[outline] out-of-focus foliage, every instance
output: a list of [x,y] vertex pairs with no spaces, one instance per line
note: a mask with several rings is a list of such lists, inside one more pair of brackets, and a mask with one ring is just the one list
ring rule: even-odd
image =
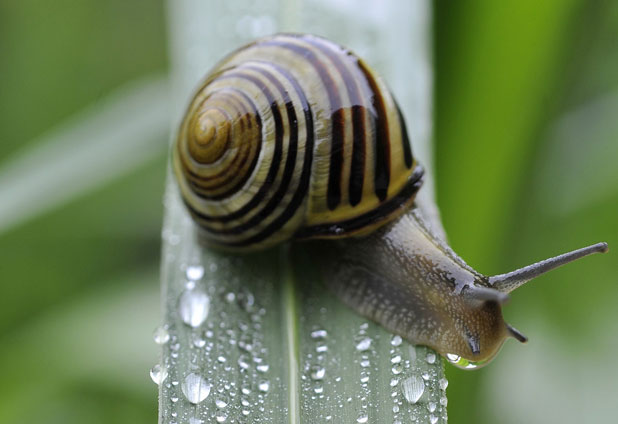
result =
[[[0,422],[90,423],[155,422],[157,415],[156,390],[147,373],[158,356],[150,335],[158,319],[158,271],[167,132],[162,134],[156,148],[160,153],[119,178],[31,220],[10,228],[0,227]],[[164,5],[162,1],[23,1],[1,0],[0,13],[0,187],[9,184],[4,171],[24,155],[43,147],[48,131],[87,107],[94,107],[113,90],[142,76],[166,70],[166,42]],[[12,198],[0,198],[4,207]],[[66,188],[54,187],[59,194]]]
[[[439,202],[452,246],[472,265],[485,273],[498,273],[595,241],[608,240],[611,251],[556,271],[514,294],[505,316],[532,339],[526,347],[509,341],[494,363],[476,373],[447,368],[450,422],[606,422],[618,412],[612,397],[618,377],[612,354],[617,350],[615,312],[618,296],[616,248],[618,243],[618,119],[618,3],[588,0],[435,2],[435,137]],[[156,388],[146,373],[158,354],[150,334],[158,319],[158,270],[166,135],[162,134],[157,147],[162,153],[90,192],[0,234],[0,422],[141,422],[156,421]],[[162,1],[0,1],[0,175],[21,153],[45,141],[45,132],[129,81],[166,69],[165,11]]]
[[592,242],[607,241],[611,247],[609,255],[592,257],[554,272],[518,290],[505,310],[505,318],[531,338],[526,347],[509,341],[494,364],[476,374],[449,370],[449,417],[452,422],[601,422],[613,420],[617,411],[613,397],[617,375],[612,356],[616,349],[616,304],[618,296],[616,249],[618,245],[618,120],[618,4],[610,1],[592,2],[575,0],[531,1],[436,2],[434,23],[435,41],[436,109],[435,132],[439,203],[452,246],[477,269],[488,274],[503,272]]

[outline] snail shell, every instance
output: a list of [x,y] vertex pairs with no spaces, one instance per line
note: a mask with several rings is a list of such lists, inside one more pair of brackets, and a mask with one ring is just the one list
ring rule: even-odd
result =
[[173,167],[184,202],[209,245],[234,251],[255,250],[293,239],[335,238],[313,250],[326,284],[351,308],[414,343],[426,344],[449,358],[464,358],[478,365],[492,358],[508,336],[524,342],[526,337],[504,322],[501,310],[509,292],[542,273],[592,253],[607,251],[607,244],[600,243],[530,265],[509,273],[488,277],[472,269],[425,226],[414,205],[414,198],[422,183],[423,170],[413,157],[401,112],[382,79],[357,56],[337,44],[316,36],[285,34],[263,38],[230,54],[211,71],[192,99],[179,130],[173,152]]
[[247,250],[267,247],[292,238],[326,238],[365,234],[397,217],[408,208],[421,184],[423,170],[413,157],[401,112],[382,79],[353,53],[325,39],[309,35],[276,35],[255,42],[234,52],[216,66],[195,94],[181,125],[174,151],[174,168],[185,204],[211,244],[229,249]]

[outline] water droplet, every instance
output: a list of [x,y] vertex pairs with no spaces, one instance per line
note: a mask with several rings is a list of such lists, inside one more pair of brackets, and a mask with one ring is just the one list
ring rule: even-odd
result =
[[227,401],[222,398],[217,398],[215,401],[215,405],[220,409],[224,409],[228,404]]
[[327,331],[322,329],[318,330],[316,330],[312,332],[311,333],[311,338],[316,339],[325,339],[327,336]]
[[391,363],[396,364],[400,363],[402,359],[403,358],[399,355],[397,355],[391,358]]
[[402,382],[402,389],[404,397],[409,403],[414,404],[420,399],[423,394],[425,387],[424,381],[416,376],[413,376],[408,378]]
[[178,397],[174,396],[173,396],[169,399],[173,402],[171,403],[176,403],[179,399]]
[[356,345],[356,350],[361,351],[365,351],[369,349],[371,345],[372,341],[372,339],[368,337],[367,337],[363,339]]
[[316,352],[321,353],[328,351],[328,346],[325,344],[321,344],[317,346],[316,347]]
[[229,292],[225,295],[225,299],[228,303],[232,303],[235,301],[236,297],[235,293],[231,292]]
[[170,337],[169,333],[165,327],[161,326],[159,326],[154,330],[153,335],[154,342],[159,345],[163,345],[169,341]]
[[161,367],[158,363],[151,368],[150,373],[151,378],[155,384],[160,385],[167,378],[168,374],[167,368],[165,367]]
[[402,368],[401,364],[395,364],[392,368],[392,373],[396,375],[400,374],[403,370],[403,366]]
[[250,352],[253,350],[253,346],[251,343],[247,343],[243,341],[239,341],[238,343],[238,347],[246,352]]
[[220,423],[222,423],[226,421],[227,419],[227,415],[223,413],[217,413],[216,417],[215,417],[217,422]]
[[429,373],[425,372],[422,374],[422,378],[426,381],[429,380],[430,376]]
[[269,369],[269,365],[267,364],[261,364],[256,366],[257,371],[263,373],[267,372]]
[[398,335],[396,335],[392,337],[391,341],[391,345],[393,346],[397,346],[401,345],[402,342],[402,338]]
[[258,385],[258,389],[262,392],[268,392],[270,385],[269,381],[265,380],[261,381],[260,381]]
[[179,301],[179,313],[184,323],[194,328],[200,326],[206,319],[209,313],[210,299],[204,291],[198,289],[194,290],[185,290],[181,295]]
[[217,359],[217,361],[221,363],[225,363],[227,359],[223,356],[218,356]]
[[448,403],[447,397],[443,396],[442,396],[439,401],[442,406],[446,407]]
[[194,373],[189,373],[185,378],[183,382],[181,387],[183,393],[189,402],[193,404],[198,404],[208,397],[209,393],[210,395],[211,386],[202,376]]
[[326,371],[325,367],[316,366],[312,368],[311,374],[311,378],[314,380],[321,380],[324,378]]
[[446,354],[447,360],[448,360],[453,363],[454,363],[458,362],[461,358],[460,356],[455,354],[448,353]]
[[360,381],[362,382],[360,383],[367,383],[369,380],[369,376],[365,376],[361,377]]
[[397,385],[399,381],[400,380],[396,378],[392,378],[390,381],[390,386],[393,387]]
[[434,402],[429,402],[427,407],[429,412],[432,413],[436,410],[437,406],[438,405]]
[[430,418],[430,424],[435,424],[437,423],[439,418],[437,416],[431,415]]
[[314,387],[314,391],[316,394],[320,394],[323,393],[323,386],[319,385],[318,385]]
[[398,413],[400,409],[398,405],[394,405],[392,409],[393,413]]
[[439,381],[440,389],[444,391],[447,389],[448,385],[448,380],[445,378],[441,378]]
[[200,419],[195,417],[191,417],[189,420],[189,424],[203,424],[204,422],[204,421]]
[[201,337],[201,335],[197,334],[199,335],[195,335],[192,337],[193,341],[193,345],[198,348],[201,348],[205,346],[206,342],[206,340]]
[[186,277],[190,280],[200,280],[203,276],[204,272],[204,268],[202,266],[196,265],[198,266],[189,266],[186,270]]
[[366,368],[370,366],[370,361],[367,359],[365,359],[361,361],[360,364],[361,367]]
[[436,360],[436,355],[434,353],[430,352],[431,353],[428,353],[426,357],[426,361],[430,364],[434,364]]
[[238,364],[241,369],[245,370],[249,368],[249,364],[247,359],[246,356],[242,355],[241,355],[238,360]]
[[365,412],[361,412],[358,417],[356,421],[358,422],[356,423],[367,423],[368,421],[368,416]]

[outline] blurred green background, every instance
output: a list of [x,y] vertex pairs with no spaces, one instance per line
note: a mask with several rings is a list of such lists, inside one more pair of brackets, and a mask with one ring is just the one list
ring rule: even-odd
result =
[[[156,422],[158,393],[147,372],[159,355],[150,335],[159,320],[158,274],[163,192],[169,132],[166,109],[148,106],[166,95],[165,75],[168,65],[165,7],[164,1],[128,0],[60,0],[53,2],[0,0],[0,376],[0,422],[91,423]],[[435,140],[438,200],[452,247],[475,268],[487,274],[499,273],[599,240],[618,247],[618,5],[610,0],[480,1],[434,3]],[[496,361],[479,372],[464,372],[448,366],[449,419],[452,423],[609,421],[618,411],[614,399],[618,378],[613,356],[617,349],[618,262],[614,251],[553,272],[515,293],[505,311],[506,319],[532,339],[526,347],[509,341]],[[88,147],[91,128],[114,130],[109,149],[99,152]],[[142,135],[114,119],[134,113],[152,123],[153,132]],[[143,136],[146,155],[126,150],[124,139]],[[59,157],[69,158],[50,176],[43,161],[55,162]],[[64,171],[73,164],[82,170],[79,179]]]

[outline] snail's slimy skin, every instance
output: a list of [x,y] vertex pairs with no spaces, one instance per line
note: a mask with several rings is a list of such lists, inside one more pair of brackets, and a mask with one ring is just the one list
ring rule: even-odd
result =
[[320,264],[324,281],[344,302],[360,313],[414,343],[430,346],[443,355],[454,354],[475,362],[484,361],[494,356],[510,333],[502,317],[501,304],[508,298],[504,294],[488,286],[487,278],[469,267],[447,247],[431,235],[423,225],[417,212],[413,209],[399,219],[366,237],[346,239],[328,244],[322,242],[311,250]]

